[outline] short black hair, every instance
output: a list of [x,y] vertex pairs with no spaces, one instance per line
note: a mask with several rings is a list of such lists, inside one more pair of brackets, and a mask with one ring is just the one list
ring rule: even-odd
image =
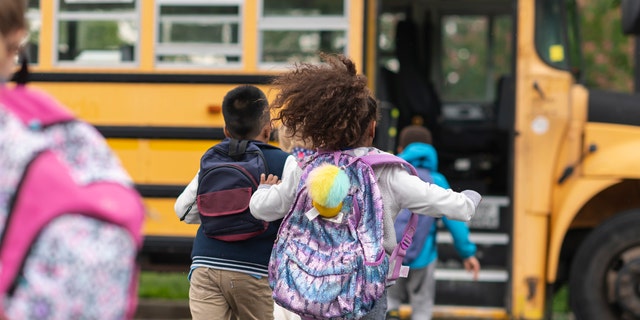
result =
[[239,139],[253,139],[259,135],[261,130],[270,120],[268,109],[268,101],[264,92],[255,86],[247,85],[241,85],[231,90],[225,95],[222,105],[222,111],[227,131],[232,138]]

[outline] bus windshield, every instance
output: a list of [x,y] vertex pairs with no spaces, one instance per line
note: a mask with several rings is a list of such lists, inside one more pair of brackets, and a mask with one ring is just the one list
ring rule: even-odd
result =
[[552,0],[538,0],[536,3],[536,27],[535,40],[536,48],[542,60],[554,67],[565,70],[569,70],[577,78],[579,78],[581,71],[582,60],[580,48],[580,43],[577,12],[577,5],[575,0],[556,1]]

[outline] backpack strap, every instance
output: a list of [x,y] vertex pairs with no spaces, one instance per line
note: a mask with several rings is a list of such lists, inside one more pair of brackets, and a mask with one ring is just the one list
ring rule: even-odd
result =
[[[408,249],[411,244],[417,225],[419,216],[411,211],[411,216],[404,230],[402,238],[392,253],[390,259],[390,269],[387,279],[390,281],[394,281],[400,277],[407,277],[410,267],[401,265]],[[357,161],[361,161],[372,167],[381,165],[390,164],[403,165],[412,175],[418,175],[418,173],[414,167],[406,161],[396,156],[389,154],[369,154],[357,158]]]
[[389,164],[403,165],[410,173],[414,175],[419,175],[415,168],[409,163],[405,160],[396,156],[389,154],[383,153],[378,154],[368,154],[357,158],[366,163],[370,166],[375,166]]
[[432,172],[429,170],[425,168],[422,168],[418,167],[416,168],[417,174],[423,181],[431,183],[434,183],[434,180],[432,176]]
[[[22,185],[30,187],[19,191],[6,225],[0,236],[0,243],[4,244],[0,250],[0,260],[3,268],[0,274],[0,292],[7,292],[28,252],[29,247],[47,223],[64,213],[84,212],[88,216],[113,223],[126,229],[140,248],[142,244],[142,238],[140,232],[143,222],[143,214],[138,214],[144,211],[138,195],[134,190],[115,183],[105,182],[96,182],[86,186],[77,186],[63,164],[53,152],[46,152],[35,159],[23,180]],[[41,181],[55,181],[55,187]]]
[[228,153],[231,158],[236,159],[240,156],[242,156],[246,151],[249,141],[247,140],[239,140],[231,138],[229,141],[229,148]]
[[0,103],[8,110],[15,115],[24,123],[31,128],[35,129],[62,122],[71,121],[75,119],[74,115],[53,98],[47,94],[38,90],[22,85],[18,85],[12,88],[6,87],[0,87]]
[[26,85],[29,79],[28,61],[26,55],[21,55],[21,69],[14,75],[17,85],[13,87],[0,86],[0,103],[8,110],[20,119],[26,125],[33,129],[37,129],[54,124],[74,120],[75,116],[66,108],[61,105],[56,99],[44,92]]

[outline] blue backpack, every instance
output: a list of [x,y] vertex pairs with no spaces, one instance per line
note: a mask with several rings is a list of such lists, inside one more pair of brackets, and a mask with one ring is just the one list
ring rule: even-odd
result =
[[[370,312],[383,293],[386,287],[400,276],[405,276],[409,269],[401,265],[404,255],[411,242],[418,216],[414,215],[403,234],[405,235],[389,258],[383,246],[383,219],[384,211],[381,194],[372,167],[383,165],[401,165],[415,174],[413,167],[402,159],[375,149],[356,149],[342,152],[319,153],[311,157],[302,165],[303,170],[293,206],[284,218],[272,251],[269,267],[269,280],[275,303],[307,319],[358,319]],[[341,202],[339,212],[334,218],[319,216],[316,199],[312,198],[313,186],[309,187],[310,176],[328,164],[338,167],[348,178],[345,185],[346,195]],[[323,180],[336,185],[336,179]],[[331,192],[336,190],[331,186]]]
[[269,172],[263,153],[254,141],[231,139],[227,138],[220,143],[212,147],[202,156],[198,181],[197,200],[197,206],[200,213],[201,225],[204,232],[208,237],[224,241],[240,241],[254,237],[266,231],[269,223],[252,217],[249,208],[250,197],[259,185],[260,174]]
[[[414,233],[411,244],[407,251],[403,261],[404,264],[411,264],[418,256],[422,250],[435,220],[433,217],[424,215],[419,215],[415,233]],[[397,216],[394,226],[395,228],[397,241],[402,241],[402,233],[405,229],[411,218],[412,214],[409,210],[403,209]],[[433,178],[429,170],[422,168],[416,168],[419,177],[426,182],[433,183]]]

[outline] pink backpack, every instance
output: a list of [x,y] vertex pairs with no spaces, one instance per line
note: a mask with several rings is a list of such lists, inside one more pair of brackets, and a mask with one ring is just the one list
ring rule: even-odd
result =
[[48,95],[22,85],[13,88],[0,86],[0,185],[0,319],[133,319],[137,302],[138,268],[136,258],[142,242],[141,228],[144,217],[144,209],[140,195],[133,188],[129,177],[102,137],[92,126],[80,121]]

